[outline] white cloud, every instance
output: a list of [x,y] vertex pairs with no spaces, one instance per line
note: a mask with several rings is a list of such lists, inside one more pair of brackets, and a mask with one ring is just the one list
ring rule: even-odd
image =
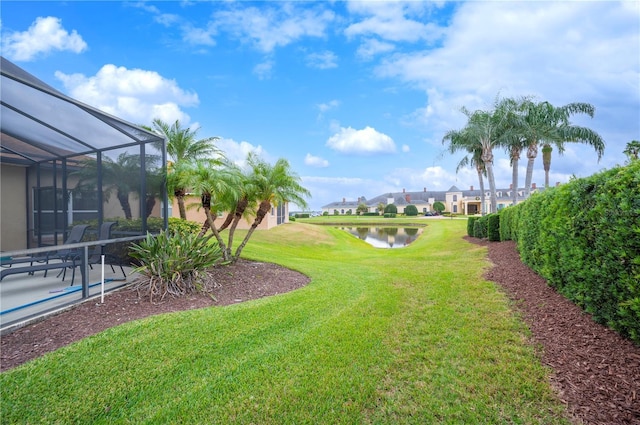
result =
[[256,146],[246,141],[238,142],[232,139],[226,138],[222,138],[216,141],[216,146],[225,154],[226,158],[243,169],[246,165],[246,158],[249,153],[254,153],[260,157],[268,161],[269,155],[260,145]]
[[243,41],[252,43],[255,47],[264,52],[271,52],[277,47],[285,46],[304,37],[324,37],[328,25],[333,21],[335,16],[334,12],[317,8],[299,7],[293,3],[275,4],[279,7],[267,7],[266,4],[259,7],[238,8],[215,13],[216,25]]
[[395,49],[395,45],[391,43],[382,41],[375,39],[368,39],[363,42],[357,49],[356,54],[360,59],[365,60],[371,60],[375,56],[380,54],[389,53]]
[[329,166],[329,162],[327,160],[320,157],[311,155],[312,154],[307,153],[304,160],[304,163],[309,166],[321,168],[324,168]]
[[253,74],[257,75],[260,80],[264,80],[268,79],[272,76],[273,68],[275,64],[272,60],[265,60],[265,61],[253,67]]
[[[346,37],[365,36],[376,36],[388,41],[403,42],[415,42],[419,40],[434,41],[442,36],[444,30],[434,23],[424,23],[430,5],[422,2],[371,2],[353,1],[348,3],[349,11],[354,15],[358,14],[368,16],[364,19],[348,26],[345,30]],[[414,17],[417,19],[409,19]]]
[[340,105],[339,101],[334,99],[326,103],[322,103],[316,105],[320,112],[322,113],[326,112],[331,109],[336,108]]
[[338,67],[337,62],[338,58],[333,52],[329,51],[325,51],[321,53],[312,53],[306,56],[306,62],[309,67],[320,69],[329,69]]
[[[431,133],[442,134],[448,129],[459,128],[464,122],[464,116],[458,112],[462,105],[472,109],[488,106],[499,92],[503,96],[533,95],[557,105],[578,101],[592,103],[597,109],[595,118],[582,123],[599,132],[605,139],[607,146],[603,163],[612,164],[621,160],[606,159],[607,154],[619,158],[626,142],[614,136],[624,129],[623,134],[637,133],[637,113],[639,105],[640,76],[640,34],[637,16],[640,12],[640,2],[465,2],[458,5],[440,47],[412,53],[396,54],[385,59],[377,69],[378,76],[397,78],[425,92],[428,98],[425,105],[405,121],[422,123]],[[558,157],[558,165],[570,160]],[[598,166],[590,168],[594,173]]]
[[150,125],[154,118],[159,118],[167,122],[180,120],[183,125],[188,125],[191,118],[180,108],[196,106],[199,102],[197,94],[181,89],[174,80],[166,79],[156,72],[139,69],[129,69],[109,64],[102,67],[95,76],[87,77],[82,74],[65,74],[59,71],[55,73],[56,78],[62,81],[70,96],[81,101],[113,115],[120,117],[135,123]]
[[327,140],[326,145],[330,148],[343,153],[360,154],[394,153],[396,149],[395,143],[392,138],[385,134],[377,131],[373,128],[368,126],[361,130],[356,130],[350,127],[346,128],[341,128],[340,131],[332,136]]
[[402,152],[406,153],[409,152],[410,152],[410,147],[408,145],[404,144],[403,143],[401,150],[402,148]]
[[49,16],[50,17],[38,17],[27,31],[11,33],[2,39],[2,47],[3,55],[12,60],[19,61],[31,61],[41,54],[47,54],[53,51],[69,51],[75,53],[81,53],[87,49],[87,44],[75,29],[70,33],[62,27],[61,20],[57,18]]

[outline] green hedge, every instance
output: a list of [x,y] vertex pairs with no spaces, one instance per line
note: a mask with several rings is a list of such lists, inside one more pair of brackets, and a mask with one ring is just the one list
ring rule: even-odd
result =
[[493,213],[487,216],[487,236],[490,241],[500,241],[500,235],[499,231],[500,223],[500,217],[498,213]]
[[488,233],[488,216],[482,216],[477,219],[474,223],[473,236],[477,238],[481,238],[482,239],[487,237]]
[[473,216],[468,218],[467,227],[467,235],[471,237],[475,236],[474,235],[474,225],[476,220],[477,222],[478,217]]
[[501,237],[515,239],[523,261],[547,280],[550,284],[593,316],[594,320],[616,330],[640,345],[640,161],[635,161],[624,167],[619,167],[599,173],[587,178],[575,179],[564,185],[535,194],[525,202],[506,210],[501,221]]

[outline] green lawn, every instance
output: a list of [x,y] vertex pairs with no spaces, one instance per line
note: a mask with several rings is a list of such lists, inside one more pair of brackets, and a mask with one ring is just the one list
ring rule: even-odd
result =
[[562,405],[554,397],[547,381],[547,372],[527,342],[528,333],[503,294],[481,276],[487,266],[486,249],[462,240],[467,225],[465,220],[428,220],[424,234],[407,248],[390,250],[376,249],[341,230],[299,222],[256,233],[243,253],[246,258],[279,263],[311,276],[311,284],[291,293],[226,307],[176,313],[125,324],[89,338],[0,375],[2,423],[38,423],[331,424],[534,424],[567,423]]

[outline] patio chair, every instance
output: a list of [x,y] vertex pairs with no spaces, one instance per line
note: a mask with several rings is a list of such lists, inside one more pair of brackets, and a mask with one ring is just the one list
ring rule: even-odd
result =
[[[92,268],[92,264],[101,264],[101,256],[104,255],[106,260],[110,266],[114,274],[115,272],[113,264],[116,263],[120,268],[126,280],[126,274],[117,256],[106,252],[106,245],[97,245],[89,252],[88,261],[89,268]],[[106,240],[111,239],[111,234],[112,228],[118,223],[114,222],[104,222],[101,226],[99,231],[98,240]]]
[[[46,257],[47,263],[53,259],[58,259],[65,262],[77,257],[78,249],[61,249],[48,253]],[[72,228],[68,236],[63,245],[67,245],[81,242],[89,225],[74,225]],[[66,275],[66,267],[61,272],[63,275],[63,281]],[[44,278],[47,274],[47,271],[45,271]]]

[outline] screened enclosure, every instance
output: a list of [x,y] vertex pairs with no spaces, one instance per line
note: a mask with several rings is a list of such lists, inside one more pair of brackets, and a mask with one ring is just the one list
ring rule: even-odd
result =
[[87,224],[95,230],[105,221],[115,221],[114,238],[145,234],[167,228],[168,203],[163,170],[166,163],[166,145],[163,137],[66,96],[9,61],[1,57],[0,108],[1,221],[1,250],[6,251],[62,244],[70,229],[77,224]]

